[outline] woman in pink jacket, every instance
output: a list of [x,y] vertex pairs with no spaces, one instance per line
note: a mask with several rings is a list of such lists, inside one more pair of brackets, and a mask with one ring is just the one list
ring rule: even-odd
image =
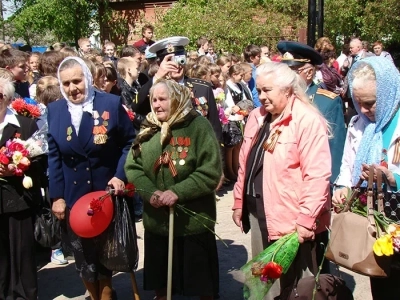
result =
[[327,229],[330,224],[330,212],[329,179],[331,175],[331,159],[328,141],[329,127],[326,121],[315,107],[310,102],[305,93],[305,82],[284,63],[269,62],[258,67],[256,83],[262,105],[251,113],[245,128],[243,144],[240,151],[238,180],[234,188],[233,221],[247,233],[251,227],[252,253],[253,257],[284,235],[297,231],[301,245],[298,256],[292,266],[292,270],[282,276],[279,283],[275,284],[266,297],[272,299],[294,283],[294,279],[309,275],[316,269],[311,254],[313,250],[319,260],[324,253],[318,249],[319,241],[327,241]]

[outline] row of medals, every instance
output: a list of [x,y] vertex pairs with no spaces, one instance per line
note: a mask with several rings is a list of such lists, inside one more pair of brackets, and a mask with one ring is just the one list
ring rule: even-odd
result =
[[[187,146],[183,147],[184,146],[172,146],[171,157],[173,164],[176,165],[178,161],[178,164],[182,166],[186,164],[185,159],[187,156],[189,149]],[[178,160],[179,159],[179,162]]]

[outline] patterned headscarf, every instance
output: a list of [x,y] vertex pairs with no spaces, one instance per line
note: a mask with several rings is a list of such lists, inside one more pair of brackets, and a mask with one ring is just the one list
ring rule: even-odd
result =
[[146,120],[142,123],[141,128],[136,140],[139,143],[148,140],[159,130],[161,130],[161,137],[160,142],[163,146],[171,137],[171,127],[176,124],[186,121],[188,116],[198,116],[198,114],[194,112],[191,100],[190,90],[184,86],[181,85],[172,80],[161,79],[155,83],[150,91],[150,102],[152,102],[155,87],[161,84],[165,84],[169,93],[170,101],[170,113],[166,122],[159,121],[155,112],[151,104],[151,112],[146,116]]
[[[356,155],[352,177],[353,186],[359,181],[363,163],[370,164],[380,163],[382,156],[383,144],[382,131],[394,116],[399,107],[400,99],[400,74],[395,65],[383,57],[369,57],[356,62],[352,67],[349,73],[350,90],[354,105],[356,110],[359,115],[367,125],[366,126]],[[376,103],[375,122],[370,121],[361,111],[360,107],[354,99],[353,90],[354,72],[357,68],[365,62],[373,68],[376,76]]]
[[93,109],[94,90],[93,83],[93,78],[91,73],[85,62],[81,58],[77,57],[66,57],[60,64],[57,74],[58,80],[62,86],[60,75],[60,70],[62,66],[72,60],[76,61],[76,64],[70,66],[73,67],[79,64],[82,69],[85,83],[85,98],[83,102],[78,104],[73,103],[68,99],[68,95],[64,91],[63,87],[61,86],[61,93],[66,100],[67,101],[68,109],[71,115],[71,122],[75,129],[77,136],[78,134],[81,121],[82,117],[84,111],[92,113]]

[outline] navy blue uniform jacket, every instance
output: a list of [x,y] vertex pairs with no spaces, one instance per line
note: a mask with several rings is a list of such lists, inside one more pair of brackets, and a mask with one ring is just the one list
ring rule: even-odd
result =
[[[82,120],[79,129],[79,136],[77,136],[74,127],[71,122],[71,116],[68,110],[67,103],[65,99],[54,102],[48,105],[49,143],[49,193],[51,198],[64,198],[69,209],[82,196],[93,191],[105,190],[110,179],[116,177],[126,182],[124,167],[127,154],[135,137],[132,124],[125,110],[121,105],[119,97],[105,93],[95,93],[93,108],[101,117],[104,111],[109,113],[108,125],[106,126],[108,138],[105,144],[98,145],[94,143],[93,129],[94,125],[94,119],[91,113],[83,112]],[[70,141],[67,140],[67,131],[69,127],[73,128]],[[99,117],[99,126],[104,121]]]

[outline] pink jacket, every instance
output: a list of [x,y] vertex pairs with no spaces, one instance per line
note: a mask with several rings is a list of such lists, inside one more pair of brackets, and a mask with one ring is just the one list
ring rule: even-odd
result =
[[[331,204],[329,190],[329,179],[331,175],[331,161],[326,124],[318,113],[299,100],[290,100],[281,119],[274,120],[270,127],[270,136],[278,129],[282,130],[273,152],[265,151],[263,166],[263,198],[268,231],[270,240],[275,240],[287,234],[295,231],[296,223],[309,229],[316,228],[316,234],[325,230],[330,226],[330,210]],[[267,113],[263,107],[252,110],[245,128],[243,144],[240,151],[238,180],[234,188],[234,209],[242,208],[243,203],[246,168],[248,156]]]

